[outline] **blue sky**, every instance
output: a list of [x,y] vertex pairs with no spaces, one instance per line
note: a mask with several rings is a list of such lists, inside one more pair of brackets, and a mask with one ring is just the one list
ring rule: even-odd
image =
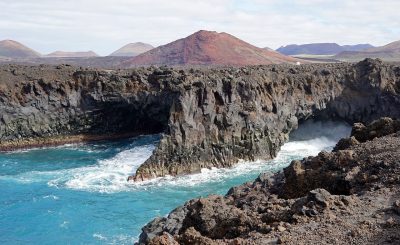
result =
[[247,1],[229,0],[117,0],[110,1],[102,0],[0,0],[0,39],[15,39],[45,54],[56,50],[75,51],[93,50],[101,55],[107,55],[127,43],[141,41],[157,46],[191,34],[201,29],[227,32],[257,46],[276,48],[280,46],[295,43],[326,42],[336,42],[340,44],[370,43],[374,45],[382,45],[400,39],[400,18],[397,13],[400,8],[400,0],[365,1],[323,0],[251,0]]

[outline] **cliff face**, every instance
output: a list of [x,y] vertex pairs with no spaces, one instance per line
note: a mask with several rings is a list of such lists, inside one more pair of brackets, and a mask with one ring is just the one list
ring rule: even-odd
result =
[[59,66],[55,67],[45,66],[26,67],[20,66],[2,66],[0,74],[0,149],[4,150],[25,147],[58,144],[67,142],[115,137],[140,133],[158,133],[164,131],[167,127],[170,107],[176,96],[170,87],[173,83],[164,85],[152,80],[152,71],[142,70],[118,73],[96,70],[81,70],[67,66]]
[[5,150],[21,147],[56,144],[74,141],[95,139],[142,133],[164,133],[159,145],[153,154],[138,170],[132,179],[139,181],[160,176],[193,173],[207,167],[229,167],[240,159],[251,160],[258,158],[267,159],[275,156],[281,145],[287,140],[289,132],[297,127],[298,122],[311,116],[322,117],[338,117],[351,122],[360,121],[367,122],[382,116],[399,117],[399,93],[400,68],[372,60],[366,60],[357,64],[330,64],[294,66],[278,65],[237,68],[190,70],[176,70],[165,68],[154,68],[112,71],[96,70],[82,70],[67,66],[38,66],[34,67],[14,66],[3,66],[0,70],[0,149]]
[[218,167],[228,167],[234,164],[240,159],[248,160],[273,158],[287,138],[290,131],[297,128],[298,121],[314,115],[324,117],[345,119],[350,122],[360,121],[367,122],[382,116],[399,117],[399,76],[397,68],[384,65],[377,61],[367,60],[356,65],[341,64],[314,66],[274,66],[218,70],[190,77],[190,84],[172,107],[169,122],[168,133],[164,136],[155,152],[137,171],[135,180],[143,180],[168,174],[175,175],[200,171],[201,168]]
[[254,181],[230,189],[226,196],[212,196],[191,200],[171,212],[167,217],[155,219],[144,227],[138,244],[302,244],[398,244],[400,239],[400,165],[398,161],[400,154],[400,122],[389,118],[383,118],[367,126],[357,122],[353,127],[351,137],[340,141],[333,152],[322,152],[317,156],[294,161],[283,171],[275,174],[267,173],[262,174]]

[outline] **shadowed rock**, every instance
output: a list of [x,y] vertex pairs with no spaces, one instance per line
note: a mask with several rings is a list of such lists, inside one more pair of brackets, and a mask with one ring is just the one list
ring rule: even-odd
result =
[[[387,129],[397,125],[400,121],[383,118],[365,127],[364,134],[369,135],[374,131],[382,132],[378,137],[368,139],[334,152],[321,152],[318,156],[305,158],[300,161],[294,161],[281,172],[274,174],[262,174],[254,181],[233,188],[224,196],[212,196],[190,200],[181,207],[171,212],[166,218],[156,219],[143,228],[139,244],[163,244],[156,242],[160,235],[165,236],[167,232],[172,241],[182,244],[271,244],[281,243],[288,244],[366,244],[398,243],[400,239],[400,218],[399,214],[400,200],[400,166],[398,160],[400,156],[400,134]],[[352,137],[355,137],[359,124],[354,124]]]
[[150,158],[139,168],[131,179],[138,181],[166,175],[177,175],[198,172],[203,168],[220,167],[229,167],[237,163],[239,159],[249,160],[274,158],[292,130],[297,128],[298,122],[311,117],[344,119],[349,122],[368,122],[383,116],[399,117],[400,102],[398,98],[400,73],[398,67],[369,59],[356,64],[278,65],[215,69],[191,69],[179,70],[162,67],[155,67],[113,71],[80,69],[68,66],[37,66],[31,67],[10,65],[0,67],[0,149],[7,150],[24,147],[58,144],[83,140],[153,133],[163,133],[160,143]]
[[[395,68],[383,65],[380,61],[366,60],[355,65],[335,64],[321,67],[308,65],[299,67],[283,66],[258,67],[215,71],[193,78],[191,86],[187,88],[172,107],[168,133],[163,138],[154,153],[136,172],[135,180],[144,180],[160,176],[199,172],[201,168],[220,167],[230,167],[240,159],[249,160],[274,158],[280,147],[288,138],[288,134],[297,127],[298,121],[312,117],[339,118],[352,122],[358,121],[369,122],[381,116],[389,116],[398,117],[400,112],[397,106],[399,105],[397,85],[400,77],[394,73]],[[330,70],[329,74],[325,71]]]

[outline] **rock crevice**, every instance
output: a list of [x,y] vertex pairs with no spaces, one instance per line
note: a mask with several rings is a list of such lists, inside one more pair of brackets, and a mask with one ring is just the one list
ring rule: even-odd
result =
[[351,123],[359,121],[369,122],[382,116],[399,117],[398,78],[395,72],[396,68],[382,63],[376,60],[366,60],[354,65],[341,64],[317,66],[276,66],[235,69],[213,70],[191,78],[191,84],[180,96],[176,106],[171,108],[171,116],[169,122],[169,130],[154,153],[137,171],[134,180],[144,180],[169,174],[176,175],[187,173],[198,172],[203,168],[218,167],[230,167],[240,159],[246,160],[267,159],[275,157],[281,145],[287,141],[289,132],[297,128],[298,122],[314,116],[324,118],[345,120]]
[[359,123],[354,125],[352,134],[353,144],[344,145],[339,142],[334,152],[322,152],[317,156],[294,161],[282,171],[277,173],[263,173],[255,181],[231,188],[225,196],[212,195],[204,198],[193,199],[174,210],[166,217],[155,219],[142,228],[139,244],[281,244],[392,244],[400,242],[400,217],[398,212],[400,204],[400,166],[398,160],[400,156],[400,140],[399,121],[388,118],[382,118],[367,126]]
[[203,168],[220,167],[230,167],[240,160],[270,159],[275,156],[291,131],[297,128],[299,122],[310,117],[337,118],[352,122],[369,122],[382,116],[399,117],[399,91],[400,79],[397,66],[383,63],[378,60],[368,59],[356,64],[336,64],[278,65],[212,69],[190,69],[180,70],[164,67],[158,68],[154,67],[112,71],[100,70],[90,70],[68,66],[28,66],[6,65],[0,67],[0,150],[9,150],[24,147],[56,144],[73,141],[74,137],[80,139],[94,139],[138,134],[163,133],[160,143],[150,158],[137,169],[136,175],[131,178],[137,181],[168,175],[176,175],[198,172]]

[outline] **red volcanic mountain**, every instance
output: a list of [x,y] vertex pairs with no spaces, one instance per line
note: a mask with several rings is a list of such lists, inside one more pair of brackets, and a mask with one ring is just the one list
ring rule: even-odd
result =
[[126,61],[123,65],[127,67],[151,65],[230,65],[237,66],[282,63],[288,62],[293,63],[297,63],[297,59],[283,55],[277,52],[256,47],[229,34],[225,33],[220,33],[208,31],[199,31],[187,37],[156,48]]

